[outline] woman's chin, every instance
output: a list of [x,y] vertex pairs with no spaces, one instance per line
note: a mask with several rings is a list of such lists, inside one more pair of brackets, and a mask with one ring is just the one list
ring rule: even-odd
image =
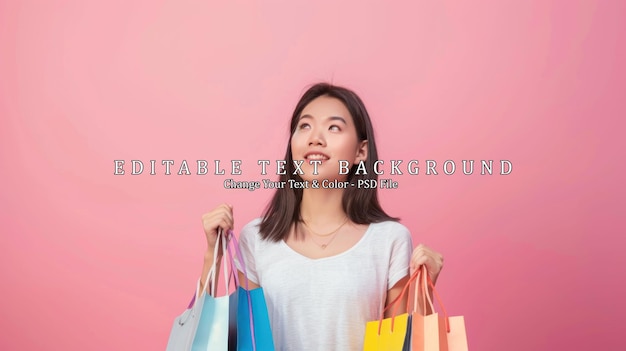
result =
[[333,173],[331,174],[306,175],[300,175],[301,179],[309,183],[309,185],[313,185],[315,183],[319,184],[319,188],[322,188],[322,184],[342,182],[342,183],[346,182],[346,177],[339,176]]

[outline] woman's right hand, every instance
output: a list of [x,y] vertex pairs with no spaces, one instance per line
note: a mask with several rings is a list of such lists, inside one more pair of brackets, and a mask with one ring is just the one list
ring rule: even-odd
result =
[[203,226],[207,241],[207,249],[211,251],[214,249],[217,241],[217,236],[219,228],[221,228],[225,234],[229,230],[235,229],[234,228],[233,205],[222,204],[211,211],[203,215],[202,218]]

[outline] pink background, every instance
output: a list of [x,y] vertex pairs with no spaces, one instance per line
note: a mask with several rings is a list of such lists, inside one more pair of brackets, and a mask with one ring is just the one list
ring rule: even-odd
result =
[[222,202],[234,203],[237,228],[259,215],[272,192],[223,189],[221,176],[152,176],[114,176],[114,159],[177,160],[244,160],[242,180],[259,178],[256,159],[281,159],[288,138],[287,123],[293,108],[306,85],[322,80],[348,86],[361,94],[373,119],[382,159],[424,160],[509,159],[514,167],[509,176],[445,175],[394,176],[401,189],[380,191],[384,207],[411,229],[415,243],[424,243],[443,253],[446,261],[438,286],[449,313],[465,315],[471,350],[603,350],[623,348],[625,283],[624,224],[624,129],[626,78],[625,19],[626,3],[622,1],[418,1],[390,7],[363,2],[277,2],[267,3],[187,1],[0,1],[0,156],[1,160],[0,317],[1,350],[164,350],[173,318],[185,308],[200,272],[205,245],[200,216]]

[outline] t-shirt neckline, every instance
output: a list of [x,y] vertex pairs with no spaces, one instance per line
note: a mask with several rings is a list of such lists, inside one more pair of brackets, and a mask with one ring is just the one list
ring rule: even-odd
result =
[[357,247],[364,241],[371,231],[372,227],[375,223],[370,223],[367,228],[363,235],[356,243],[346,250],[331,256],[316,258],[312,258],[304,255],[300,253],[292,248],[286,243],[284,239],[281,239],[280,243],[289,251],[297,256],[309,261],[316,262],[337,258],[345,255],[352,251]]

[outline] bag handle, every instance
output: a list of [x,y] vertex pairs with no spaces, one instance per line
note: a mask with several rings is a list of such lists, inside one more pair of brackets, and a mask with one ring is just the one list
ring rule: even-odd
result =
[[[196,304],[199,298],[203,297],[205,295],[207,284],[213,277],[214,280],[216,264],[215,259],[202,285],[201,284],[202,277],[198,278],[195,293],[190,302],[187,308],[193,310],[186,316],[185,320],[179,319],[178,323],[183,326],[187,321],[187,320],[195,311],[197,309]],[[219,246],[217,244],[214,249],[214,257],[217,257],[218,250]],[[200,290],[201,286],[205,287],[201,292]],[[220,232],[218,232],[218,241],[220,236]]]
[[232,263],[232,259],[230,255],[229,247],[231,238],[235,237],[230,230],[226,233],[228,234],[223,234],[222,241],[222,251],[225,256],[228,252],[228,260],[222,255],[222,263],[225,268],[227,267],[227,264],[229,264],[229,270],[224,269],[224,277],[228,276],[226,283],[226,293],[228,296],[230,285],[233,280],[235,284],[234,288],[236,289],[234,291],[235,293],[238,286],[238,281],[235,267]]
[[[422,295],[422,298],[420,302],[422,302],[422,310],[423,315],[425,315],[427,310],[426,309],[426,299],[428,298],[429,305],[434,312],[434,307],[432,303],[432,301],[430,301],[430,297],[429,295],[424,293],[423,282],[423,281],[425,277],[421,277],[423,278],[416,284],[416,289],[414,292],[414,294],[413,313],[417,313],[418,300],[418,296],[421,291]],[[418,271],[422,272],[423,271],[422,267],[424,267],[423,265],[418,268]]]
[[[206,279],[204,285],[206,291],[207,284],[211,281],[211,294],[215,297],[215,293],[213,289],[215,280],[215,272],[217,264],[217,260],[215,259],[214,259]],[[214,258],[217,258],[218,256],[219,245],[222,233],[221,234],[221,230],[218,230],[217,239],[216,244],[214,248]],[[203,294],[206,292],[204,291],[201,293]],[[198,296],[197,293],[196,296]],[[199,285],[198,288],[199,290]]]
[[[217,291],[216,273],[217,261],[218,261],[217,256],[219,246],[222,246],[222,251],[224,255],[227,245],[227,239],[226,235],[224,235],[223,231],[220,227],[218,230],[217,241],[215,247],[213,264],[210,272],[211,276],[211,295],[216,297]],[[228,290],[230,282],[228,271],[228,267],[222,256],[221,262],[223,267],[224,281],[226,285],[226,295],[228,295]]]
[[[248,299],[248,308],[250,327],[253,350],[256,351],[256,342],[255,337],[253,315],[250,292],[249,289],[248,278],[244,260],[237,240],[231,229],[228,233],[230,240],[235,248],[236,257],[241,266],[244,277],[245,282],[245,289]],[[236,267],[234,263],[233,255],[231,249],[231,245],[228,245],[228,254],[230,261],[231,267]],[[238,274],[235,273],[234,276],[235,282],[237,286],[241,286],[238,278]],[[235,268],[233,268],[234,273]]]
[[391,331],[393,332],[398,303],[405,294],[408,293],[408,288],[410,287],[411,283],[415,281],[419,275],[419,269],[413,273],[407,282],[404,286],[402,292],[391,302],[384,308],[382,312],[379,320],[378,335],[381,333],[382,321],[384,317],[384,313],[388,310],[394,305],[393,314],[392,312]]
[[[235,255],[233,255],[231,249],[230,245],[228,246],[228,250],[230,261],[233,267],[237,267],[234,263],[234,259],[235,257],[240,264],[245,278],[245,284],[246,290],[249,290],[247,271],[245,267],[245,263],[237,240],[233,232],[229,231],[228,233],[230,241],[232,241],[235,248]],[[240,287],[240,285],[237,273],[234,277],[236,285]]]
[[[229,265],[228,276],[227,285],[226,283],[227,294],[229,293],[231,282],[232,280],[234,283],[235,293],[239,285],[237,273],[236,272],[237,270],[234,265],[230,248],[230,243],[234,236],[230,229],[227,234],[223,234],[222,243],[222,250],[223,254],[222,259],[222,264],[226,267],[227,262]],[[225,256],[223,256],[228,254],[228,261]],[[227,274],[225,270],[225,275]]]
[[420,271],[422,271],[422,278],[415,292],[414,301],[414,313],[416,313],[415,309],[417,305],[417,300],[418,290],[422,292],[424,296],[422,298],[423,314],[426,315],[426,302],[427,300],[430,307],[431,307],[431,311],[435,311],[433,302],[428,291],[428,287],[431,288],[438,303],[442,310],[445,319],[446,325],[446,329],[449,334],[450,328],[449,317],[445,308],[436,290],[425,265],[420,266]]

